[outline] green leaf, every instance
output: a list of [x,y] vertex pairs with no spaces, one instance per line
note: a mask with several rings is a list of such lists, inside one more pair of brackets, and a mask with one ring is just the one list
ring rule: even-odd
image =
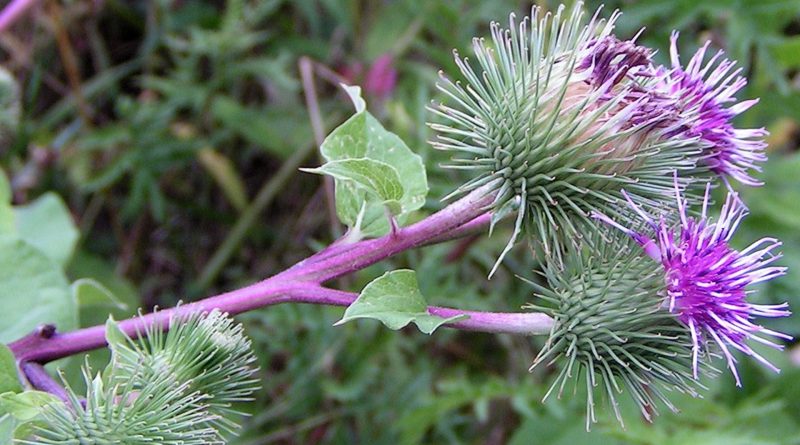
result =
[[[399,223],[403,223],[408,213],[423,207],[428,190],[425,168],[420,156],[413,153],[398,136],[388,131],[368,112],[362,108],[363,104],[357,88],[344,86],[356,105],[357,113],[336,129],[326,138],[321,147],[322,154],[327,162],[350,160],[369,160],[379,162],[392,168],[396,174],[402,189],[402,195],[398,200],[401,211],[396,215]],[[384,199],[373,193],[368,192],[360,185],[352,180],[337,180],[335,185],[337,213],[342,222],[351,228],[355,227],[363,209],[363,219],[359,229],[364,236],[378,236],[387,233],[391,227],[384,213]]]
[[44,407],[52,403],[63,403],[59,398],[49,393],[38,391],[26,391],[19,393],[11,393],[11,392],[0,394],[0,412],[4,412],[10,414],[17,420],[21,422],[27,422],[35,419]]
[[10,184],[4,170],[0,167],[0,204],[10,204],[12,196]]
[[9,414],[0,414],[0,444],[4,445],[13,443],[14,435],[14,430],[16,426],[16,423],[13,417]]
[[247,206],[248,199],[244,182],[238,173],[233,163],[229,158],[210,147],[202,148],[198,153],[198,158],[200,162],[206,170],[220,187],[228,200],[236,210],[241,211]]
[[21,392],[23,389],[20,383],[15,358],[9,348],[2,344],[0,344],[0,393],[11,392]]
[[340,85],[345,91],[348,95],[352,102],[356,110],[356,113],[360,113],[366,110],[366,104],[365,100],[361,97],[361,86],[352,86],[341,83]]
[[4,315],[0,319],[0,343],[8,343],[29,333],[42,323],[54,323],[61,332],[77,328],[77,305],[69,287],[67,280],[58,264],[35,247],[24,240],[8,236],[0,236],[0,284],[0,305]]
[[0,234],[9,233],[13,233],[16,231],[14,221],[14,216],[11,204],[12,197],[10,184],[4,171],[0,167]]
[[[210,108],[211,115],[219,121],[222,127],[232,130],[250,144],[263,148],[282,158],[288,157],[299,145],[291,145],[298,142],[298,120],[300,116],[284,113],[282,115],[270,113],[268,108],[247,107],[231,97],[219,95],[215,97]],[[305,129],[303,136],[310,138],[311,133],[307,130],[304,125],[299,128]],[[279,128],[283,133],[275,131]]]
[[774,56],[781,65],[788,68],[795,68],[800,67],[800,36],[794,36],[790,38],[782,39],[771,47]]
[[20,237],[39,249],[49,257],[61,265],[65,265],[70,258],[78,239],[79,234],[68,208],[57,194],[50,192],[44,194],[31,203],[24,206],[19,206],[14,208],[17,229]]
[[[68,276],[83,277],[95,281],[110,292],[121,305],[111,308],[116,319],[123,319],[135,314],[135,308],[141,303],[137,289],[125,278],[117,274],[112,264],[99,256],[95,256],[79,249],[71,260],[67,272]],[[85,326],[89,326],[104,323],[108,315],[95,310],[82,311],[80,319]],[[123,306],[128,309],[121,310]]]
[[343,181],[351,181],[360,189],[379,198],[384,206],[388,208],[393,215],[400,214],[403,210],[400,200],[403,198],[404,190],[397,172],[393,167],[382,162],[363,158],[361,159],[350,159],[331,161],[317,168],[303,170],[309,172],[328,175]]
[[342,319],[335,325],[340,325],[352,320],[365,318],[378,320],[391,329],[398,330],[413,322],[423,333],[430,334],[443,324],[465,319],[467,315],[460,315],[448,318],[444,318],[428,314],[426,300],[419,290],[415,271],[406,269],[388,272],[368,284],[362,291],[357,299],[346,310]]
[[71,286],[72,293],[79,306],[111,306],[120,309],[126,309],[129,307],[117,298],[110,290],[94,279],[88,278],[82,278],[74,282]]

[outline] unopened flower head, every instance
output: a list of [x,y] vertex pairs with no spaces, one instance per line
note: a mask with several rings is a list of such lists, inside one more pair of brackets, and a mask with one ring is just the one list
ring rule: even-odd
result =
[[[251,400],[251,395],[259,385],[254,376],[256,371],[252,365],[256,360],[251,347],[251,342],[244,333],[242,325],[234,322],[228,315],[217,310],[170,317],[170,329],[166,334],[157,326],[151,326],[142,339],[120,343],[112,343],[113,364],[119,378],[126,379],[138,371],[146,375],[172,375],[177,383],[187,382],[191,389],[207,396],[205,403],[209,411],[216,415],[212,423],[219,429],[232,431],[239,427],[229,416],[238,412],[233,403]],[[106,328],[112,333],[118,330],[110,321]]]
[[[623,421],[617,398],[625,391],[639,407],[642,415],[649,420],[658,412],[658,402],[671,410],[676,410],[667,395],[674,390],[696,396],[702,387],[692,376],[691,338],[688,331],[664,306],[658,291],[664,286],[658,263],[642,261],[638,246],[624,238],[605,244],[598,242],[599,248],[568,249],[562,267],[552,261],[543,267],[548,286],[530,283],[537,291],[537,296],[550,304],[546,306],[529,306],[549,314],[556,320],[550,337],[534,362],[534,366],[554,363],[562,367],[545,398],[555,392],[560,397],[569,380],[585,377],[587,402],[587,427],[595,421],[596,391],[610,403],[619,421]],[[703,365],[702,372],[713,374],[713,369]]]
[[738,385],[741,384],[735,364],[736,360],[732,353],[734,349],[753,357],[775,371],[779,370],[746,343],[752,340],[780,350],[783,346],[764,337],[792,338],[756,324],[752,320],[757,317],[782,317],[790,315],[786,304],[770,305],[755,304],[747,301],[750,285],[766,281],[784,274],[785,268],[772,265],[781,256],[772,253],[781,244],[774,238],[763,238],[740,252],[730,247],[729,241],[747,212],[737,195],[729,193],[717,222],[707,216],[708,187],[699,219],[687,215],[687,203],[675,186],[680,221],[677,228],[662,218],[657,222],[631,201],[630,205],[656,234],[654,238],[630,229],[600,214],[594,216],[630,235],[641,245],[647,254],[662,263],[666,297],[664,303],[691,332],[693,367],[696,378],[699,358],[708,355],[715,344],[725,357]]
[[685,138],[662,138],[659,121],[667,117],[651,104],[651,96],[642,90],[644,76],[652,80],[651,51],[631,41],[620,41],[612,33],[618,13],[613,13],[607,21],[599,18],[599,10],[585,25],[581,3],[567,14],[562,5],[554,15],[540,16],[540,9],[534,7],[530,16],[518,23],[512,14],[508,30],[495,23],[491,25],[492,43],[476,38],[473,43],[476,63],[455,54],[464,81],[452,81],[443,76],[440,88],[448,100],[431,108],[444,122],[430,125],[438,134],[433,146],[456,153],[448,167],[472,172],[474,176],[454,193],[463,193],[489,183],[497,184],[493,208],[496,219],[513,212],[517,213],[515,232],[507,247],[506,253],[523,230],[533,233],[546,254],[583,236],[583,232],[594,227],[589,220],[591,210],[611,211],[624,201],[620,193],[622,187],[631,191],[636,202],[648,208],[669,196],[671,172],[679,169],[686,181],[691,180],[699,150],[696,143]]
[[706,61],[706,55],[710,42],[706,42],[691,58],[684,68],[681,64],[677,45],[678,33],[674,32],[671,37],[670,54],[671,68],[659,67],[653,87],[655,94],[667,99],[661,102],[676,115],[677,128],[671,134],[699,139],[706,147],[703,157],[705,164],[727,182],[729,177],[743,184],[755,186],[762,184],[751,176],[750,170],[760,171],[759,163],[766,161],[764,137],[768,134],[763,128],[749,129],[738,129],[733,126],[733,118],[758,103],[758,98],[737,102],[734,96],[746,85],[746,79],[740,75],[742,68],[736,66],[736,62],[724,58],[724,51],[719,51]]

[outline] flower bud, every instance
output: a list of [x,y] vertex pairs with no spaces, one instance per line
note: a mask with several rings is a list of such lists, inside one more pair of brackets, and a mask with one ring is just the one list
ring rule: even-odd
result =
[[595,421],[595,390],[599,388],[613,407],[617,419],[622,423],[617,397],[626,390],[647,420],[658,413],[657,402],[675,411],[666,394],[673,390],[694,395],[700,387],[692,375],[692,344],[689,332],[663,305],[664,280],[658,266],[640,256],[632,243],[614,242],[599,250],[570,250],[562,266],[546,266],[547,287],[531,283],[537,290],[540,298],[549,303],[547,307],[532,306],[547,313],[554,318],[555,324],[550,336],[533,365],[558,363],[561,369],[545,397],[549,397],[556,389],[559,397],[570,379],[585,379],[587,399],[587,428]]
[[562,6],[555,15],[539,17],[540,9],[533,8],[531,16],[517,24],[512,14],[508,30],[492,23],[492,45],[481,39],[474,39],[475,65],[455,55],[464,81],[453,82],[444,77],[440,88],[449,101],[431,108],[444,122],[430,125],[438,134],[433,146],[456,153],[453,160],[446,167],[470,171],[474,176],[454,193],[463,193],[497,179],[494,206],[496,220],[512,211],[517,211],[517,223],[506,252],[524,229],[541,242],[545,253],[557,252],[589,230],[597,230],[587,216],[594,210],[604,210],[614,213],[623,201],[620,191],[623,187],[633,192],[638,203],[649,208],[669,196],[672,172],[679,169],[688,183],[695,169],[697,148],[692,140],[662,138],[664,114],[651,102],[652,96],[642,89],[642,81],[652,75],[650,58],[653,52],[630,41],[620,41],[611,34],[618,13],[605,22],[596,15],[584,26],[579,3],[567,17]]
[[759,317],[785,317],[791,314],[786,303],[770,305],[756,304],[748,301],[749,286],[776,278],[784,274],[787,268],[774,265],[781,255],[774,253],[781,244],[776,238],[763,238],[741,251],[731,248],[729,242],[746,213],[744,205],[735,194],[728,194],[718,219],[714,221],[707,213],[709,202],[708,186],[699,217],[693,217],[687,211],[687,202],[676,186],[675,191],[679,220],[674,223],[661,218],[657,220],[645,213],[631,202],[631,206],[645,225],[644,230],[633,229],[600,214],[593,215],[628,235],[644,248],[645,253],[662,266],[662,279],[665,285],[663,305],[673,312],[691,334],[695,378],[700,357],[708,355],[710,350],[720,350],[739,387],[741,382],[732,351],[737,350],[754,358],[777,373],[779,369],[747,344],[752,341],[780,350],[785,347],[779,340],[792,340],[792,336],[757,325],[754,320]]

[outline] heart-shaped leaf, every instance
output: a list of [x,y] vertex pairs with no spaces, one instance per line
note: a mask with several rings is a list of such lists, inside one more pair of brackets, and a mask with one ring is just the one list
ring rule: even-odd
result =
[[336,325],[342,324],[352,320],[365,318],[378,320],[391,329],[398,330],[413,322],[423,333],[430,334],[443,324],[461,320],[468,316],[460,315],[448,318],[444,318],[428,314],[428,306],[425,299],[419,290],[417,278],[414,271],[405,269],[388,272],[369,283],[362,291],[357,299],[346,310],[342,319]]
[[[346,161],[358,160],[361,168],[366,167],[371,176],[385,172],[388,176],[378,184],[390,185],[396,176],[402,194],[387,202],[400,225],[404,222],[409,212],[419,209],[423,206],[428,190],[425,168],[420,156],[413,153],[398,136],[386,130],[364,107],[359,88],[343,86],[355,104],[357,112],[328,136],[321,146],[322,155],[328,163]],[[366,182],[358,182],[353,179],[333,176],[337,179],[335,185],[337,214],[342,222],[351,228],[356,228],[360,220],[359,232],[365,236],[378,236],[387,233],[391,227],[384,211],[387,201],[380,191],[370,188]],[[328,174],[326,164],[313,172]],[[342,169],[340,165],[334,169]]]
[[360,159],[347,159],[328,162],[320,167],[313,169],[304,169],[304,171],[329,175],[339,180],[353,182],[357,187],[378,198],[390,211],[394,216],[403,212],[401,201],[404,194],[403,186],[396,170],[392,167],[382,162],[364,158]]

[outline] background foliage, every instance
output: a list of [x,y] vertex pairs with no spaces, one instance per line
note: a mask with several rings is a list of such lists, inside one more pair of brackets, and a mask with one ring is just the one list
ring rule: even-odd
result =
[[[314,116],[320,116],[324,135],[352,114],[352,104],[335,85],[337,80],[363,85],[369,108],[387,129],[398,134],[427,165],[431,197],[412,219],[442,207],[438,199],[462,182],[455,173],[435,168],[444,156],[430,149],[427,104],[436,97],[437,69],[453,73],[452,48],[465,52],[473,36],[487,35],[490,20],[505,21],[509,12],[525,15],[531,4],[515,1],[320,0],[96,2],[44,0],[34,15],[0,37],[4,73],[0,73],[0,162],[10,181],[0,181],[0,281],[33,288],[43,301],[4,307],[0,340],[7,342],[44,321],[57,321],[62,329],[102,323],[111,310],[119,320],[139,307],[168,306],[242,285],[279,271],[330,241],[341,229],[332,217],[321,177],[296,170],[320,164]],[[554,375],[544,369],[526,372],[541,343],[533,339],[438,330],[431,338],[411,328],[395,333],[370,320],[333,327],[343,309],[283,305],[241,316],[258,352],[262,388],[236,443],[502,444],[662,444],[800,444],[800,349],[789,347],[786,353],[765,352],[785,370],[776,376],[746,360],[742,390],[728,376],[711,383],[706,398],[677,400],[684,413],[664,415],[653,425],[633,420],[622,430],[608,412],[590,436],[584,431],[583,402],[570,397],[539,403]],[[743,97],[761,97],[761,103],[743,116],[742,126],[764,126],[770,130],[770,161],[760,177],[767,185],[743,192],[752,213],[735,241],[744,246],[766,234],[781,237],[788,275],[763,287],[756,299],[800,303],[800,0],[609,0],[606,10],[623,9],[617,34],[627,38],[646,25],[641,43],[661,49],[656,58],[665,63],[669,31],[680,29],[684,58],[707,38],[739,62],[751,81]],[[531,290],[513,275],[531,277],[535,268],[524,248],[515,251],[491,281],[483,280],[510,232],[504,227],[491,238],[473,238],[412,252],[337,284],[355,291],[389,269],[415,268],[422,292],[432,303],[469,309],[517,310],[531,299]],[[800,323],[795,316],[771,324],[797,337]],[[76,386],[81,386],[76,359],[60,363]],[[313,84],[317,104],[305,102]],[[301,74],[310,67],[317,75],[310,81]]]

